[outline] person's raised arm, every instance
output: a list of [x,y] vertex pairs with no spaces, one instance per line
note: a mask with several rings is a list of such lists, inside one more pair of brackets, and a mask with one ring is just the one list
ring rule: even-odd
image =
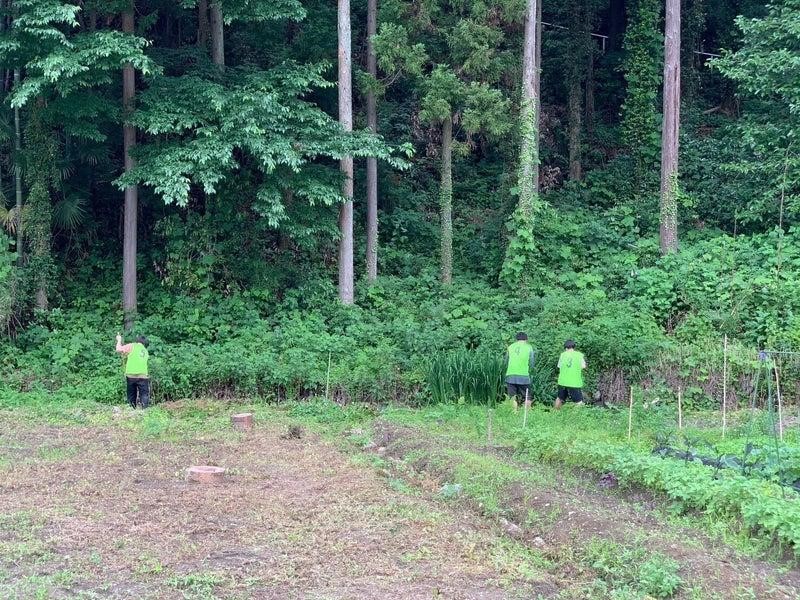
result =
[[133,344],[122,344],[122,338],[121,334],[117,334],[116,339],[116,352],[126,354],[132,351]]

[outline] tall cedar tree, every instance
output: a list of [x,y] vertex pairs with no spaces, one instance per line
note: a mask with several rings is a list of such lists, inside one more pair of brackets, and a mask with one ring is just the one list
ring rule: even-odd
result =
[[[344,201],[340,209],[339,223],[340,233],[339,258],[339,300],[345,304],[354,304],[354,261],[353,188],[353,157],[346,155],[341,158],[341,169],[343,176],[342,193]],[[352,85],[352,50],[350,12],[350,0],[338,0],[338,80],[339,102],[339,122],[344,132],[351,132],[353,128]]]
[[503,75],[512,70],[513,60],[502,24],[521,19],[513,7],[489,6],[482,2],[465,2],[457,5],[445,0],[432,0],[421,5],[410,0],[388,0],[382,4],[380,33],[374,38],[380,66],[389,73],[406,76],[418,97],[420,121],[430,125],[429,139],[439,143],[440,171],[439,205],[441,226],[440,277],[443,284],[451,284],[453,274],[453,209],[452,156],[454,152],[467,153],[470,146],[459,139],[482,131],[490,135],[500,136],[511,130],[510,102],[496,86]]
[[660,231],[660,246],[662,254],[676,252],[678,248],[677,200],[678,182],[678,161],[680,114],[681,55],[680,51],[681,29],[681,0],[666,0],[664,79],[661,174]]

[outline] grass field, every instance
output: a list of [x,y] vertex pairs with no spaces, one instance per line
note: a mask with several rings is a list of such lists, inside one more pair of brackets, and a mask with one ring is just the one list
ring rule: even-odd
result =
[[[676,498],[624,462],[639,457],[714,476],[713,481],[727,481],[734,473],[649,454],[666,425],[665,415],[638,413],[635,439],[627,443],[627,413],[571,406],[558,413],[535,408],[528,416],[528,428],[521,429],[521,414],[502,406],[489,415],[486,409],[453,405],[419,409],[340,406],[322,401],[274,406],[195,401],[159,405],[141,413],[87,402],[71,406],[45,404],[0,412],[0,598],[618,598],[797,598],[800,582],[793,546],[776,530],[748,525],[749,516],[731,506],[701,505]],[[769,431],[744,415],[735,416],[732,430],[723,442],[705,415],[689,415],[689,434],[731,453],[753,441],[770,442]],[[228,469],[224,484],[207,486],[185,482],[185,469],[192,464],[215,464]],[[245,408],[256,413],[257,429],[244,434],[230,430],[229,415]],[[750,477],[764,494],[784,487],[755,474]],[[796,508],[797,493],[788,491],[771,499]],[[581,458],[586,446],[603,450]],[[598,468],[607,458],[615,469]]]

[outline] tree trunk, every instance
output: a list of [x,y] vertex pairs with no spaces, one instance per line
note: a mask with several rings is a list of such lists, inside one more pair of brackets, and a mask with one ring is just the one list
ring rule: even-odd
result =
[[452,283],[453,239],[452,212],[452,117],[448,117],[443,123],[442,134],[441,178],[440,191],[441,233],[441,280],[443,284],[448,285]]
[[680,0],[667,0],[666,4],[663,109],[661,184],[660,235],[661,254],[676,252],[678,247],[677,212],[678,166],[680,107]]
[[[534,49],[535,53],[533,73],[533,91],[532,98],[534,113],[533,121],[535,141],[535,158],[533,174],[533,190],[537,195],[540,190],[539,156],[540,140],[541,110],[541,97],[540,93],[542,45],[542,5],[541,0],[529,0],[529,4],[535,4],[534,10],[529,5],[529,19],[531,14],[531,10],[535,11],[535,35],[533,41]],[[526,50],[528,32],[526,28]]]
[[[354,304],[353,220],[353,157],[346,157],[341,160],[341,170],[344,176],[343,190],[344,202],[340,209],[339,221],[340,233],[339,262],[339,297],[341,302],[347,305]],[[350,10],[350,0],[338,0],[338,45],[339,121],[344,130],[350,132],[353,126],[352,109],[352,56]]]
[[[133,326],[137,311],[137,244],[138,228],[137,224],[138,210],[138,189],[135,185],[125,187],[124,220],[123,249],[123,309],[125,330],[129,330]],[[123,108],[126,121],[129,117],[134,108],[135,88],[135,72],[133,66],[128,64],[123,67]],[[136,145],[136,130],[134,126],[126,122],[123,127],[124,150],[124,163],[126,174],[136,166],[131,154]],[[130,34],[134,33],[134,16],[133,7],[131,2],[131,10],[123,14],[123,32]]]
[[586,16],[585,31],[588,46],[587,59],[586,84],[585,97],[585,127],[587,135],[591,138],[594,134],[595,116],[595,100],[594,96],[595,86],[594,67],[595,69],[595,44],[591,37],[591,30],[593,26],[593,14],[591,10],[587,8]]
[[[377,279],[378,235],[378,185],[377,159],[370,156],[367,161],[367,277],[370,284]],[[367,7],[367,71],[374,79],[377,75],[376,56],[372,38],[377,34],[377,0],[368,0]],[[367,126],[372,133],[377,133],[377,111],[375,91],[371,87],[367,93]]]
[[[286,211],[288,213],[294,201],[294,193],[293,188],[287,187],[282,190],[283,203]],[[282,253],[287,251],[290,247],[291,239],[282,229],[279,234],[278,250]]]
[[198,0],[198,30],[197,41],[198,45],[204,48],[207,48],[210,35],[210,30],[209,13],[208,0]]
[[608,27],[607,29],[609,37],[609,49],[617,49],[621,47],[623,42],[626,25],[626,0],[610,0],[608,12]]
[[681,94],[684,105],[691,106],[696,100],[700,90],[700,78],[699,65],[695,51],[701,49],[702,39],[706,24],[705,6],[703,0],[682,0],[682,41]]
[[534,218],[539,205],[538,197],[539,183],[539,147],[540,111],[539,76],[541,60],[541,0],[527,0],[525,19],[523,53],[522,88],[520,114],[520,151],[518,171],[518,205],[509,224],[509,238],[499,279],[518,295],[525,296],[531,289],[531,284],[537,268],[537,251],[534,239]]
[[48,288],[53,274],[52,243],[51,227],[52,221],[52,211],[50,189],[53,180],[52,172],[56,159],[56,147],[52,131],[48,130],[42,121],[46,103],[42,97],[38,97],[29,114],[26,130],[24,135],[28,152],[26,158],[27,167],[26,178],[28,186],[26,234],[30,249],[26,264],[35,285],[35,307],[40,310],[48,310]]
[[568,104],[569,122],[569,177],[571,181],[580,181],[582,175],[581,152],[581,84],[576,72],[571,79]]
[[589,50],[590,39],[588,30],[589,24],[588,15],[590,11],[577,0],[571,0],[569,8],[569,19],[568,34],[570,42],[569,57],[570,63],[567,70],[568,98],[568,148],[569,180],[578,182],[582,176],[581,151],[582,106],[582,84],[585,77],[586,62],[585,57]]
[[532,219],[535,197],[538,193],[539,139],[539,76],[538,65],[540,44],[539,39],[540,30],[538,17],[540,9],[540,0],[528,0],[525,30],[523,62],[521,121],[522,127],[519,181],[519,208],[526,219]]
[[[14,139],[15,147],[14,175],[16,200],[15,209],[17,249],[17,266],[22,267],[24,260],[24,240],[22,215],[23,203],[22,171],[21,158],[22,144],[20,111],[19,107],[14,107],[14,119],[15,135]],[[14,83],[15,87],[19,85],[21,77],[19,69],[14,69]]]
[[210,3],[212,54],[212,59],[213,63],[221,68],[225,67],[224,42],[224,25],[222,9],[221,5],[217,2]]

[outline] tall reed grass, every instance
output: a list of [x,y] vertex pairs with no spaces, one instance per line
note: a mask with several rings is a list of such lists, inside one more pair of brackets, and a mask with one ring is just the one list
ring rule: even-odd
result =
[[430,390],[432,403],[453,403],[462,400],[467,403],[493,406],[503,398],[504,390],[503,378],[504,358],[486,350],[469,351],[465,349],[454,352],[439,354],[431,362],[428,373],[428,386]]

